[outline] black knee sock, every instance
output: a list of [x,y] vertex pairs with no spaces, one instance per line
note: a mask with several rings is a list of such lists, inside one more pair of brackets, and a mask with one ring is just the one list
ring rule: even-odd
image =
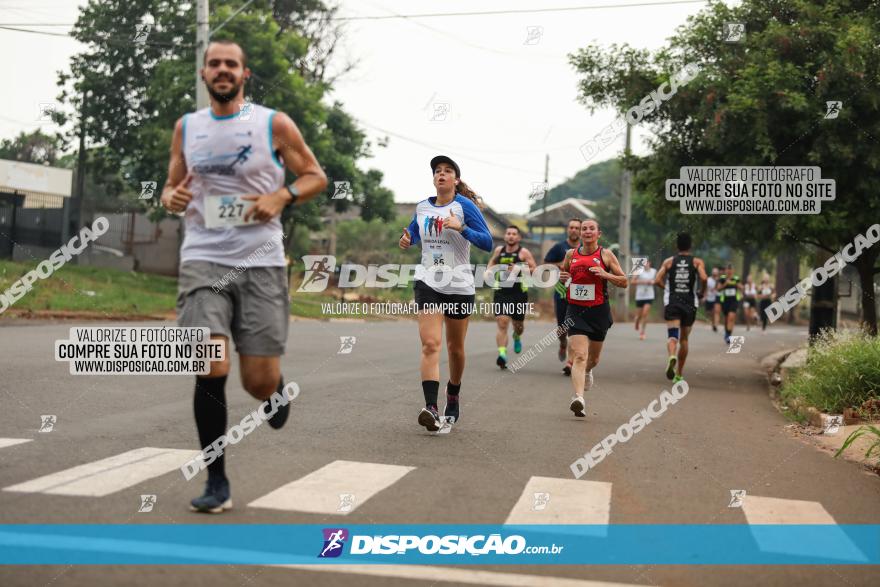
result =
[[457,401],[460,390],[461,384],[456,385],[449,382],[447,384],[447,396],[453,396]]
[[423,391],[425,399],[426,407],[432,407],[437,408],[437,403],[439,391],[439,381],[424,380],[422,383]]
[[[208,378],[196,377],[194,400],[194,410],[201,450],[213,443],[216,439],[225,434],[227,425],[227,411],[225,393],[225,385],[227,376],[215,378]],[[209,479],[225,478],[225,455],[220,455],[207,467]]]

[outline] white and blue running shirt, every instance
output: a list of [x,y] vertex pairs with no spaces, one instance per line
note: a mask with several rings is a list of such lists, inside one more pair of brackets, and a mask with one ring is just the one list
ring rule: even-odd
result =
[[[491,251],[493,243],[491,235],[481,212],[471,199],[456,193],[453,200],[446,205],[438,206],[435,197],[430,197],[418,203],[412,220],[408,228],[413,244],[421,242],[422,248],[421,262],[416,268],[414,279],[424,283],[439,293],[471,295],[475,293],[474,281],[470,260],[470,243],[486,251]],[[443,227],[443,222],[451,213],[465,226],[461,232]]]
[[[246,263],[250,266],[286,266],[284,251],[281,244],[282,228],[279,218],[247,225],[209,229],[205,227],[205,199],[233,195],[257,195],[275,192],[284,184],[284,169],[273,148],[272,124],[275,111],[259,105],[251,105],[249,109],[226,116],[217,116],[209,107],[185,115],[183,119],[182,146],[187,168],[193,175],[191,187],[193,198],[185,212],[185,232],[180,254],[181,263],[198,260],[233,266]],[[258,248],[267,252],[255,260],[251,257]]]

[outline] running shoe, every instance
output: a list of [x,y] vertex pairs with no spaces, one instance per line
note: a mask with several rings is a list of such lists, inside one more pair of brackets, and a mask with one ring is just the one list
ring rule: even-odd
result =
[[[290,402],[283,405],[279,404],[276,413],[267,419],[270,426],[274,429],[279,429],[283,427],[288,418],[290,410]],[[263,411],[267,416],[271,411],[271,402],[267,399],[263,404]]]
[[449,419],[451,424],[458,423],[460,411],[459,404],[459,396],[447,393],[447,400],[444,415]]
[[584,399],[578,396],[574,396],[571,401],[570,405],[570,409],[576,417],[586,417]]
[[496,360],[496,365],[500,367],[498,368],[505,369],[506,369],[506,363],[507,365],[506,357],[505,355],[499,354],[499,355]]
[[521,352],[522,348],[522,344],[521,339],[518,335],[514,334],[513,338],[514,344],[514,350],[517,354]]
[[677,357],[673,356],[669,356],[668,362],[665,374],[666,374],[667,379],[672,380],[675,375],[675,368],[677,364]]
[[227,478],[213,479],[209,477],[203,495],[191,501],[191,510],[202,513],[221,513],[232,508],[231,494],[229,482]]
[[562,345],[559,346],[558,354],[558,358],[560,362],[562,362],[566,360],[567,355],[567,351],[566,346]]
[[591,370],[587,371],[586,370],[584,386],[584,392],[589,391],[592,387],[594,382],[594,378]]
[[564,366],[562,370],[564,374],[564,375],[569,376],[571,375],[572,363],[571,361],[566,361],[566,365]]
[[684,380],[683,376],[679,375],[677,375],[672,379],[673,384],[675,384],[679,382]]
[[644,340],[646,339],[646,335],[645,333],[641,333],[640,336],[640,340]]
[[712,324],[714,325],[712,325],[712,330],[713,332],[717,332],[718,330],[717,325]]
[[418,423],[426,428],[428,431],[435,432],[440,429],[441,424],[439,414],[436,407],[432,406],[427,408],[423,408],[419,414],[418,419]]

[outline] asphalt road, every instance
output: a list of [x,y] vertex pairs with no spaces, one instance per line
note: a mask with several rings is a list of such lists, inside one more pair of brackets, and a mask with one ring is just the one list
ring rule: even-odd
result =
[[[0,449],[0,523],[340,523],[503,523],[521,509],[520,497],[549,486],[549,503],[572,503],[571,483],[587,483],[601,495],[563,522],[604,515],[611,524],[752,524],[744,508],[729,507],[731,489],[743,489],[756,498],[753,516],[767,515],[760,498],[814,502],[839,524],[880,523],[880,480],[848,462],[831,458],[785,432],[786,419],[771,405],[759,360],[771,352],[795,346],[807,336],[805,330],[774,325],[766,335],[737,329],[746,339],[740,354],[728,354],[726,344],[703,324],[696,325],[685,374],[690,390],[687,396],[576,482],[570,464],[670,386],[665,377],[665,326],[651,323],[646,341],[639,341],[631,324],[615,324],[609,335],[588,402],[588,418],[576,420],[568,410],[571,387],[551,345],[514,374],[495,367],[494,324],[473,322],[468,335],[461,421],[448,436],[430,435],[415,422],[422,401],[418,371],[419,345],[415,322],[293,322],[282,373],[302,388],[287,426],[279,432],[263,426],[226,451],[235,509],[220,517],[190,514],[187,501],[201,492],[202,475],[189,482],[173,470],[105,495],[58,495],[47,490],[9,491],[9,487],[144,447],[198,450],[192,415],[192,376],[74,376],[53,355],[54,340],[66,338],[71,323],[0,325],[0,353],[2,357],[0,437],[32,440]],[[652,585],[876,585],[876,568],[852,566],[793,567],[621,566],[505,566],[432,569],[338,570],[225,565],[154,567],[0,567],[0,584],[7,586],[185,585],[189,587],[228,585],[341,585],[550,584],[581,585],[612,583]],[[310,474],[367,478],[379,465],[380,475],[395,477],[369,489],[355,483],[351,490],[353,510],[345,514],[333,506],[341,499],[334,481],[326,481],[328,496],[313,487],[304,501],[322,502],[314,513],[248,505]],[[241,388],[234,361],[227,389],[231,425],[257,406]],[[547,322],[527,322],[526,350],[552,329]],[[142,493],[158,496],[152,512],[138,512]],[[38,433],[42,414],[58,417],[51,433]],[[357,337],[351,354],[339,354],[342,336]],[[297,499],[275,495],[275,502],[298,508]],[[440,372],[446,382],[445,357]]]

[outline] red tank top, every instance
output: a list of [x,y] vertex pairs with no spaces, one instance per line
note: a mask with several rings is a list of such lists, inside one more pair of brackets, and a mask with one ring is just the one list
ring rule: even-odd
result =
[[598,247],[593,253],[584,255],[579,252],[580,246],[574,250],[570,263],[569,272],[571,276],[571,282],[567,290],[567,303],[588,307],[597,306],[607,302],[607,281],[593,274],[588,268],[593,267],[598,267],[605,271],[608,271],[601,254],[602,248]]

